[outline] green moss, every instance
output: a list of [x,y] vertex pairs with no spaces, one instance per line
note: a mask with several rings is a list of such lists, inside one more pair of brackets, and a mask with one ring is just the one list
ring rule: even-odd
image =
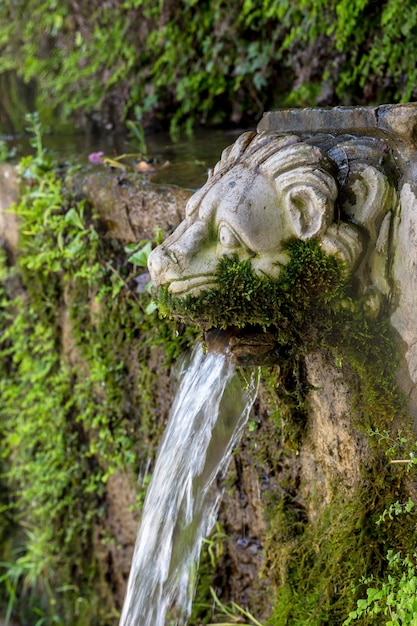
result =
[[[317,508],[320,513],[314,520],[307,523],[303,509],[298,503],[287,496],[278,506],[271,508],[271,519],[265,550],[267,557],[263,568],[276,574],[275,582],[277,589],[274,611],[269,623],[275,626],[301,626],[307,624],[314,626],[336,626],[342,624],[356,604],[356,599],[365,593],[366,585],[362,582],[366,576],[372,575],[374,581],[383,579],[387,564],[385,558],[388,547],[395,545],[395,549],[410,554],[414,553],[415,533],[404,532],[406,526],[408,530],[416,520],[416,515],[411,515],[408,520],[396,519],[389,532],[376,524],[390,497],[394,497],[394,488],[382,481],[375,471],[371,470],[371,475],[354,492],[349,494],[336,488],[331,503],[322,508],[322,504],[317,501]],[[385,481],[389,475],[381,463],[379,467]],[[365,618],[360,624],[375,623]]]
[[99,536],[105,520],[106,481],[116,470],[131,474],[134,485],[139,467],[154,452],[164,419],[157,392],[161,377],[169,372],[171,360],[196,336],[192,328],[177,338],[173,325],[145,312],[151,296],[136,292],[136,270],[127,262],[125,252],[116,244],[100,236],[100,222],[85,202],[70,195],[63,186],[62,171],[57,175],[38,138],[37,157],[23,159],[19,167],[24,181],[20,202],[14,209],[20,221],[20,238],[17,264],[11,267],[3,254],[0,275],[0,439],[2,446],[2,522],[0,526],[0,579],[6,592],[0,600],[11,605],[23,621],[87,626],[114,624],[118,616],[112,591],[100,561]]
[[[341,626],[355,606],[358,598],[365,597],[370,584],[366,577],[372,577],[371,586],[384,589],[391,572],[386,557],[390,550],[414,558],[416,535],[416,514],[413,506],[398,504],[409,500],[412,477],[404,466],[389,463],[392,458],[407,458],[416,447],[403,435],[394,439],[386,432],[375,434],[380,444],[373,446],[371,437],[369,453],[361,457],[359,476],[354,488],[347,488],[336,467],[333,479],[329,466],[325,472],[327,502],[323,502],[323,484],[306,483],[306,467],[301,468],[303,453],[308,447],[312,424],[308,420],[308,407],[299,400],[307,396],[309,388],[302,389],[297,400],[280,387],[284,384],[276,369],[263,368],[263,404],[268,406],[275,423],[259,421],[256,430],[246,438],[246,445],[250,447],[252,463],[259,467],[259,481],[268,474],[274,487],[263,494],[268,529],[264,543],[264,560],[261,575],[274,582],[275,590],[272,613],[266,623],[270,626]],[[358,380],[351,377],[356,382],[352,393],[357,395],[351,414],[352,420],[351,433],[353,438],[357,437],[356,428],[362,428],[362,421],[370,418],[361,406],[362,389]],[[380,617],[361,614],[361,624],[386,624]],[[330,380],[332,376],[332,355],[328,352]],[[378,397],[372,413],[378,416]],[[403,413],[403,424],[407,428],[408,416]],[[398,427],[396,423],[391,425],[391,434]],[[393,511],[408,512],[396,515]]]

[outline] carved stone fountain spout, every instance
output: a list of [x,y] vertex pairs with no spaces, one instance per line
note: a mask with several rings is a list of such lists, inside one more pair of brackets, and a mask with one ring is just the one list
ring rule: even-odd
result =
[[377,311],[382,299],[390,302],[392,323],[405,343],[409,382],[404,382],[410,393],[417,380],[417,326],[414,319],[417,306],[417,185],[417,103],[369,108],[302,109],[266,113],[255,132],[246,132],[224,151],[219,162],[209,174],[207,182],[187,203],[185,220],[165,242],[153,251],[149,259],[149,269],[155,286],[165,288],[172,298],[197,297],[204,292],[218,288],[216,269],[221,258],[234,258],[248,263],[257,276],[277,279],[289,260],[288,241],[316,241],[323,252],[341,258],[354,281],[357,296],[367,299],[369,309]]

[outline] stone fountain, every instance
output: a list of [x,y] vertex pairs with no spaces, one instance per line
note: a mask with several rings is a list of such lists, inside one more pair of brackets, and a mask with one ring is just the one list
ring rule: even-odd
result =
[[[202,327],[207,350],[224,352],[238,365],[277,365],[276,389],[279,398],[280,438],[274,439],[280,455],[278,489],[281,495],[272,527],[282,547],[275,549],[278,588],[274,623],[342,623],[346,617],[353,571],[383,575],[382,551],[414,550],[415,538],[411,532],[408,546],[399,520],[386,533],[375,530],[395,500],[402,511],[402,502],[415,497],[415,486],[400,465],[413,457],[417,408],[417,270],[417,156],[417,103],[364,108],[304,109],[266,113],[255,132],[245,132],[223,154],[204,185],[187,203],[185,220],[148,258],[160,314]],[[290,613],[298,622],[286,621]],[[327,574],[335,564],[334,576]]]

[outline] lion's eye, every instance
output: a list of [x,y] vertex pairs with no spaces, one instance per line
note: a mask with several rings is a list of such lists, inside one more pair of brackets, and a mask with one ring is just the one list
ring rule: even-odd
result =
[[241,245],[239,240],[230,228],[224,224],[219,228],[219,241],[222,246],[229,248],[235,248]]

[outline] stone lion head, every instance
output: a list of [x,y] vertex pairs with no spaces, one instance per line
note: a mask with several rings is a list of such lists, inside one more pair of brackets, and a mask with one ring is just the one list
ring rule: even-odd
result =
[[[220,160],[209,174],[206,184],[192,196],[187,204],[185,219],[167,240],[152,252],[149,258],[149,268],[154,286],[166,286],[173,296],[196,295],[203,290],[216,288],[216,266],[223,256],[232,256],[250,262],[254,271],[275,279],[288,261],[286,243],[293,238],[318,240],[324,251],[341,257],[353,273],[362,263],[361,276],[376,274],[375,279],[381,291],[387,290],[383,268],[375,270],[369,249],[376,250],[384,220],[395,203],[395,193],[384,163],[386,148],[379,139],[369,138],[320,136],[306,137],[260,132],[247,132],[223,152]],[[384,242],[379,242],[379,250],[390,236],[385,231]],[[364,259],[368,268],[364,271]]]

